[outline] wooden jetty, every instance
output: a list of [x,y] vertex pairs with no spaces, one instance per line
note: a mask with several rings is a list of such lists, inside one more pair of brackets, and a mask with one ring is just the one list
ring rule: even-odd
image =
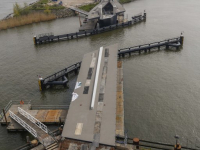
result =
[[5,116],[2,112],[0,119],[0,123],[3,125],[8,125],[7,128],[8,131],[22,131],[26,130],[15,121],[9,117],[10,115],[9,111],[11,111],[15,114],[18,114],[18,107],[22,108],[23,109],[35,118],[41,122],[45,124],[59,124],[64,122],[68,111],[68,107],[70,106],[64,105],[53,106],[43,105],[37,106],[39,105],[33,105],[29,102],[31,101],[25,101],[25,103],[24,104],[20,104],[20,101],[10,101],[6,107],[4,108],[5,114]]
[[[176,38],[173,38],[157,42],[141,45],[125,48],[119,49],[118,52],[118,56],[120,57],[131,56],[131,54],[132,54],[138,53],[136,54],[146,53],[155,50],[159,50],[163,48],[169,49],[170,47],[175,48],[176,48],[176,50],[180,49],[183,45],[184,39],[184,37],[181,33],[181,36]],[[39,86],[40,90],[44,90],[48,87],[49,87],[53,85],[61,85],[66,86],[68,79],[67,78],[69,73],[73,72],[77,73],[81,66],[81,62],[77,62],[79,63],[75,63],[75,64],[68,67],[43,79],[44,78],[39,78]],[[62,79],[61,81],[58,79]]]
[[119,28],[123,28],[126,27],[131,26],[138,23],[146,20],[146,13],[145,11],[144,15],[138,15],[132,18],[133,19],[122,23],[112,25],[101,28],[98,28],[93,30],[83,31],[72,33],[60,35],[55,36],[52,34],[42,34],[38,36],[34,36],[33,40],[35,45],[42,44],[47,42],[51,42],[63,40],[70,40],[72,39],[84,37],[98,34],[114,30]]
[[45,78],[44,79],[40,77],[38,83],[39,83],[39,87],[41,91],[46,89],[48,87],[55,85],[63,85],[65,87],[67,85],[68,81],[67,77],[69,77],[67,76],[73,72],[77,73],[79,69],[81,66],[81,62],[77,62],[79,63],[76,63],[64,69],[61,69],[63,70],[57,72],[52,75],[49,76]]
[[151,50],[155,50],[155,49],[159,50],[164,47],[164,48],[169,49],[171,47],[176,48],[177,50],[183,45],[184,39],[184,37],[181,33],[181,36],[176,38],[169,39],[157,42],[141,45],[125,48],[119,49],[118,52],[118,56],[121,57],[125,57],[126,55],[130,56],[131,54],[138,53],[138,54],[150,52]]

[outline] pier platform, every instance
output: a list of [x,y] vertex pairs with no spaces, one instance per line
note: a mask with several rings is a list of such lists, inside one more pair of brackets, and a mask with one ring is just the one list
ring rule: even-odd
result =
[[62,136],[68,139],[83,141],[91,143],[91,149],[95,149],[101,145],[115,146],[116,124],[116,112],[117,74],[118,45],[116,43],[115,45],[109,46],[84,55],[81,67],[77,81],[77,85],[74,90],[71,103],[69,109],[67,117],[63,131]]
[[117,90],[116,107],[116,135],[123,136],[124,136],[124,104],[123,87],[123,72],[122,61],[118,61],[117,66]]
[[9,111],[11,111],[15,114],[18,114],[18,107],[22,108],[24,110],[41,122],[45,124],[56,124],[63,123],[65,120],[68,110],[61,109],[53,110],[48,109],[44,110],[40,109],[38,110],[32,109],[32,105],[30,104],[24,104],[22,105],[18,104],[14,104],[16,105],[11,105],[9,109],[7,110],[6,115],[7,123],[6,122],[5,117],[2,118],[0,122],[2,125],[6,125],[8,123],[7,130],[10,131],[25,131],[25,129],[15,121],[11,118],[9,116]]

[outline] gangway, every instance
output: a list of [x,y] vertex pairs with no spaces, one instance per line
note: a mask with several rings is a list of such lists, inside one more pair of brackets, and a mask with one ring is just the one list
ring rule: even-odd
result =
[[87,12],[76,7],[70,6],[69,9],[70,9],[81,14],[88,16],[88,12]]
[[9,111],[10,117],[18,123],[34,136],[34,137],[38,139],[38,140],[44,147],[48,147],[50,145],[57,142],[53,134],[50,133],[52,132],[48,130],[47,126],[42,123],[31,115],[24,110],[22,108],[18,107],[18,112],[14,113],[10,110]]

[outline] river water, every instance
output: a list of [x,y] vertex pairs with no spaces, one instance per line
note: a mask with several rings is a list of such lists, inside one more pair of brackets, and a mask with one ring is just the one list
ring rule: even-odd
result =
[[[39,23],[11,29],[0,32],[0,96],[1,94],[0,105],[1,109],[11,100],[31,100],[35,104],[69,104],[71,99],[71,94],[74,88],[76,77],[71,77],[68,90],[60,87],[40,92],[38,86],[38,75],[45,77],[68,66],[81,60],[84,54],[97,49],[101,46],[112,45],[110,44],[119,43],[119,48],[127,47],[162,40],[179,36],[183,30],[185,38],[183,50],[178,51],[159,51],[123,59],[124,77],[125,118],[125,127],[128,131],[129,137],[138,137],[142,139],[170,143],[175,144],[174,135],[179,134],[182,145],[194,146],[200,144],[200,125],[200,91],[200,48],[199,44],[200,34],[200,23],[199,19],[200,9],[200,0],[138,0],[124,5],[129,18],[145,9],[147,13],[147,21],[134,26],[84,38],[47,44],[36,46],[33,45],[33,36],[37,34],[44,33],[53,32],[55,35],[77,31],[79,27],[79,22],[78,17],[72,17],[43,23]],[[29,133],[8,133],[5,126],[0,126],[0,150],[6,150],[13,149],[25,143],[25,137]]]
[[3,2],[1,0],[0,9],[0,20],[7,16],[9,14],[13,12],[13,6],[16,2],[21,6],[25,5],[23,4],[25,3],[29,4],[35,1],[33,0],[7,0]]

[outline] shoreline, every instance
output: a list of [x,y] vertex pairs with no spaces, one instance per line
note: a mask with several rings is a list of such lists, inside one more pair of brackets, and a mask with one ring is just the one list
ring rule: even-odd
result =
[[[31,11],[26,15],[22,15],[18,17],[20,18],[14,17],[14,13],[11,13],[9,14],[1,20],[0,21],[0,31],[16,27],[27,25],[35,23],[43,22],[53,20],[60,18],[65,18],[73,16],[76,16],[76,13],[70,9],[69,8],[69,7],[65,5],[59,6],[58,4],[58,9],[48,9],[47,11],[51,12],[46,14],[45,13],[46,9],[39,9],[37,8],[28,10]],[[92,3],[82,3],[78,5],[75,6],[78,7],[78,8],[89,12],[91,9],[95,7],[98,3],[99,2],[94,2]],[[32,3],[27,6],[22,7],[22,9],[31,8],[36,4],[41,3],[45,0],[37,0],[37,1]],[[43,17],[39,19],[38,18],[36,22],[34,18],[31,22],[30,17],[31,16],[34,16],[34,14],[39,14],[43,16]],[[121,2],[122,4],[131,2],[134,0],[120,0],[123,2]],[[51,7],[55,5],[50,5],[47,2],[42,5],[47,4],[48,7]],[[50,19],[48,15],[52,16],[50,17]],[[29,17],[27,17],[28,15]],[[46,5],[45,6],[46,8]],[[63,7],[65,8],[62,8]]]

